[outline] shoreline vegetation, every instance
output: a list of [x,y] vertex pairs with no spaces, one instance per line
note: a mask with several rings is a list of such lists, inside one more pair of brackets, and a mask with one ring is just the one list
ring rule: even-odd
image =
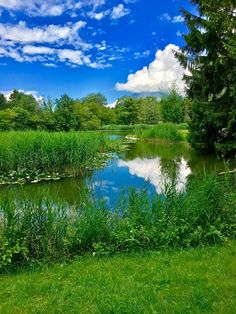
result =
[[76,256],[91,253],[99,255],[108,255],[120,252],[125,252],[173,249],[178,249],[216,244],[235,239],[235,215],[236,211],[235,194],[235,176],[225,176],[209,175],[202,178],[192,178],[185,191],[177,192],[175,184],[168,184],[161,195],[148,195],[146,190],[138,191],[131,189],[127,195],[122,194],[115,208],[111,209],[104,201],[94,199],[93,195],[88,191],[82,195],[78,196],[78,202],[73,205],[63,204],[58,205],[53,199],[43,197],[32,200],[25,197],[19,197],[16,192],[10,190],[1,197],[0,206],[0,221],[1,225],[0,232],[0,269],[10,269],[26,263],[47,261],[55,262],[61,259],[70,260]]
[[183,125],[178,126],[178,125],[171,123],[161,123],[154,126],[152,126],[146,129],[140,130],[137,129],[136,133],[137,137],[137,138],[155,140],[163,141],[176,142],[186,141],[186,133],[183,132],[188,130],[184,129],[183,130]]
[[118,148],[119,142],[112,141],[107,137],[98,132],[63,132],[51,133],[40,131],[10,131],[10,132],[0,132],[0,184],[35,183],[45,180],[58,180],[61,178],[75,175],[84,170],[90,170],[102,166],[109,156],[109,152],[113,151]]
[[[118,140],[111,140],[99,131],[61,132],[31,131],[10,131],[6,132],[0,132],[0,185],[34,183],[44,181],[55,180],[76,175],[85,170],[92,170],[103,165],[111,152],[121,150],[122,143]],[[132,131],[132,139],[137,136],[137,139],[146,139],[171,142],[186,141],[182,133],[186,124],[176,125],[172,123],[161,123],[154,126],[145,124],[128,126],[118,125],[108,127],[113,127],[113,130],[128,130]],[[130,137],[127,137],[127,143]]]

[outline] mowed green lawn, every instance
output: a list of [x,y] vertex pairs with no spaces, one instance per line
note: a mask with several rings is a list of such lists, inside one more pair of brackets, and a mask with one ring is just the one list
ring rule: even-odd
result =
[[0,282],[0,313],[106,313],[236,313],[236,242],[232,242],[224,246],[201,248],[165,253],[156,252],[137,254],[125,254],[102,258],[89,256],[81,258],[69,264],[59,264],[49,267],[44,266],[34,271],[23,271],[17,274],[2,275]]

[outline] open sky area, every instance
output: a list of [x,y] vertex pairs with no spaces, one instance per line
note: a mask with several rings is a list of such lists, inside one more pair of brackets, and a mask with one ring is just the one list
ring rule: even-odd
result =
[[101,92],[106,96],[110,104],[123,95],[136,94],[140,95],[155,92],[165,92],[174,81],[179,82],[180,93],[183,89],[182,83],[180,82],[183,70],[173,56],[173,50],[184,45],[184,41],[180,34],[188,32],[179,8],[183,7],[193,12],[194,9],[188,0],[58,0],[0,0],[0,91],[7,95],[14,88],[27,91],[39,96],[56,98],[65,93],[75,98],[80,98],[91,92]]

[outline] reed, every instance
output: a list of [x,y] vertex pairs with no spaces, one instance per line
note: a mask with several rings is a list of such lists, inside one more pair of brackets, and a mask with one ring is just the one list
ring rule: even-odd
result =
[[11,191],[3,195],[0,202],[0,266],[5,267],[11,264],[15,265],[31,260],[39,260],[44,259],[53,261],[62,258],[66,259],[89,252],[96,254],[106,254],[122,251],[157,250],[171,248],[182,248],[213,244],[235,238],[235,190],[228,177],[209,176],[201,179],[192,179],[185,192],[177,193],[174,185],[167,186],[163,195],[148,195],[145,190],[141,191],[130,190],[128,195],[121,195],[116,207],[111,210],[105,202],[96,200],[88,190],[75,205],[71,205],[62,203],[58,204],[52,199],[43,197],[36,200],[19,197]]
[[63,132],[54,133],[29,131],[25,132],[17,132],[13,131],[0,133],[0,173],[3,175],[10,172],[10,176],[17,176],[17,174],[29,175],[33,172],[38,173],[66,173],[73,169],[81,169],[93,164],[94,160],[104,153],[108,152],[111,147],[109,140],[106,137],[99,133],[93,132],[71,132],[67,133]]
[[159,140],[176,142],[177,141],[183,141],[184,139],[177,125],[176,125],[172,123],[159,123],[161,124],[157,124],[157,125],[145,130],[139,130],[136,132],[138,137],[146,139],[154,139]]

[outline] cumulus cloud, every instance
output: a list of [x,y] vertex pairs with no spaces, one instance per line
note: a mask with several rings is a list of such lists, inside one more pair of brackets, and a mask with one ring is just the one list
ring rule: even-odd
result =
[[126,83],[117,83],[115,88],[119,91],[127,91],[135,93],[152,92],[167,92],[175,85],[178,90],[180,94],[184,94],[185,86],[184,82],[182,79],[185,69],[183,68],[175,57],[173,51],[178,51],[179,47],[170,43],[164,50],[159,50],[156,52],[155,59],[149,66],[145,66],[142,70],[140,70],[133,74],[129,75]]

